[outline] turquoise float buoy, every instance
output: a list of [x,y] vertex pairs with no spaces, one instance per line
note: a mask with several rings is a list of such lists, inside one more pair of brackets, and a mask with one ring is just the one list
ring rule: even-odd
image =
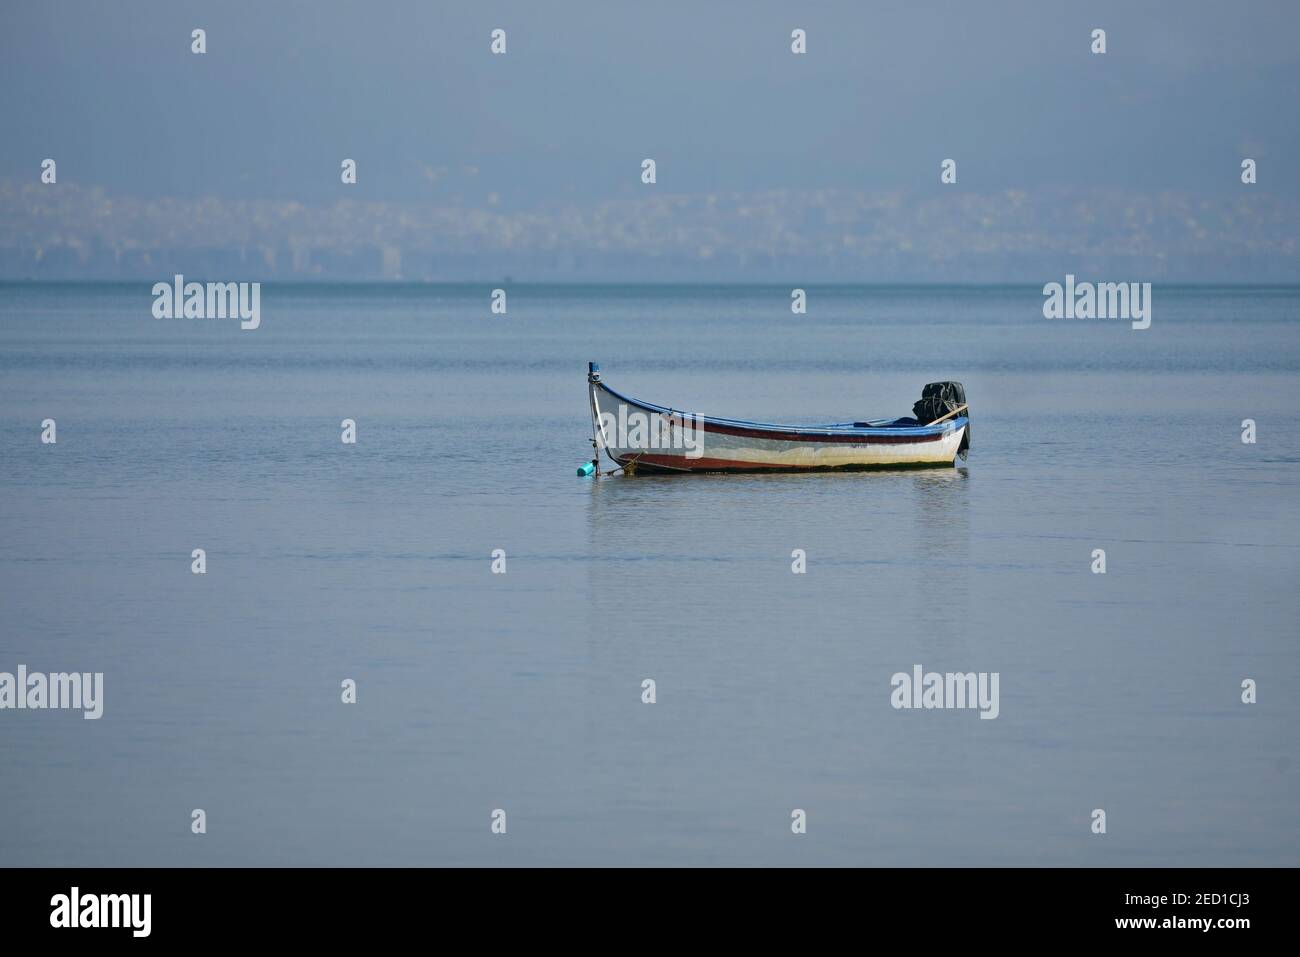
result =
[[588,476],[593,474],[595,469],[595,463],[590,461],[578,467],[577,472],[577,476]]

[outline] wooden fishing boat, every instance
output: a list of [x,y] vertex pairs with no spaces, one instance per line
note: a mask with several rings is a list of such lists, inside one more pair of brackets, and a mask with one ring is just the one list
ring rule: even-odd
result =
[[588,383],[596,457],[577,471],[582,475],[599,474],[601,450],[624,472],[755,472],[855,470],[953,466],[959,453],[964,459],[969,445],[969,418],[963,389],[959,383],[929,384],[913,412],[949,410],[935,419],[910,417],[809,426],[778,425],[692,414],[629,398],[604,384],[597,364],[589,362]]

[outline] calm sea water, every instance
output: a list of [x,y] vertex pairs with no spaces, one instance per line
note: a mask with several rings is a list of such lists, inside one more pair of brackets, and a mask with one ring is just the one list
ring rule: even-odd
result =
[[[392,864],[1281,865],[1300,864],[1297,625],[1300,620],[1300,288],[1155,288],[1153,326],[1043,320],[1038,288],[809,288],[810,315],[791,315],[788,287],[510,287],[508,316],[489,314],[489,286],[265,286],[261,330],[242,333],[234,322],[152,319],[149,283],[118,285],[0,285],[0,670],[104,671],[106,713],[0,711],[0,863],[14,865]],[[972,402],[973,454],[962,470],[796,476],[577,479],[573,471],[590,453],[584,369],[590,359],[626,394],[704,413],[776,421],[831,421],[906,414],[927,380],[961,379]],[[892,709],[890,677],[917,664],[929,670],[999,672],[1001,715]],[[57,419],[58,445],[39,443],[42,419]],[[190,574],[190,551],[207,549],[207,575]],[[1108,834],[1090,834],[1091,809],[1107,810]],[[208,834],[190,834],[191,809],[207,811]],[[807,811],[808,834],[790,834],[791,809]],[[340,443],[341,419],[357,420],[357,445]],[[1240,703],[1242,679],[1258,681],[1258,704]],[[494,808],[507,810],[508,834],[489,833]],[[1092,549],[1106,549],[1108,574],[1090,573]],[[1257,420],[1258,444],[1240,442],[1242,419]],[[357,704],[340,703],[342,679],[358,682]],[[492,575],[489,554],[505,549],[508,573]],[[642,679],[657,681],[657,704],[641,703]],[[808,553],[807,574],[790,573],[794,548]]]

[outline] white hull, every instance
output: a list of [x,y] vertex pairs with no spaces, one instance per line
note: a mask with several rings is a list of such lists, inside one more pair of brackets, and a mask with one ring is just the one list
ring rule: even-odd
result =
[[684,472],[731,471],[789,471],[952,466],[958,454],[969,423],[965,415],[937,425],[919,425],[906,420],[821,426],[780,426],[694,415],[630,399],[606,387],[594,369],[588,382],[595,441],[618,465],[638,470]]

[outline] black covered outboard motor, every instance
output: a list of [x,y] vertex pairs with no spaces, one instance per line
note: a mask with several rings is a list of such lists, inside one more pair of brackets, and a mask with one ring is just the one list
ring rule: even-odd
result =
[[[969,409],[962,409],[967,402],[963,385],[959,382],[946,381],[926,384],[923,389],[922,398],[913,405],[913,415],[920,424],[928,424],[946,416],[962,408],[959,414],[969,418]],[[970,427],[968,421],[958,453],[964,459],[970,446]]]

